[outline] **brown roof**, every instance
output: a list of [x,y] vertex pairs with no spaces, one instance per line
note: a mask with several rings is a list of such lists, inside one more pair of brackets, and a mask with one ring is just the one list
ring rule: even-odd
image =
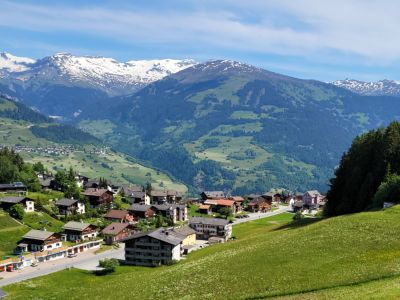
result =
[[244,201],[244,198],[240,196],[233,196],[229,198],[232,199],[234,201],[239,202]]
[[83,195],[88,196],[99,196],[99,197],[105,193],[110,191],[106,190],[108,189],[98,188],[87,188],[83,193]]
[[222,199],[218,199],[217,201],[217,205],[222,206],[230,206],[234,205],[234,201],[232,200]]
[[126,210],[110,210],[105,216],[105,218],[122,219],[124,219],[128,213],[128,211]]
[[105,234],[116,235],[122,231],[124,229],[129,226],[131,226],[127,223],[125,223],[113,222],[102,230],[102,233]]
[[210,205],[201,205],[200,204],[199,209],[207,209],[207,211],[210,207]]

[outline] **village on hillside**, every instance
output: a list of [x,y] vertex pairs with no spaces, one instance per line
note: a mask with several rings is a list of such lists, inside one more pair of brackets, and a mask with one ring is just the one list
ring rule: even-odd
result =
[[[36,221],[39,226],[34,226],[19,239],[12,252],[0,259],[0,272],[11,272],[57,259],[69,259],[87,251],[98,251],[103,247],[125,247],[125,260],[120,260],[120,264],[147,266],[167,265],[180,260],[192,251],[217,243],[223,243],[235,238],[232,234],[232,224],[239,220],[259,218],[264,214],[285,206],[287,211],[299,214],[317,214],[324,206],[327,198],[315,190],[294,194],[290,193],[268,192],[263,194],[237,195],[230,195],[222,191],[202,191],[199,197],[193,198],[173,190],[153,190],[150,184],[143,186],[113,184],[104,178],[92,179],[71,170],[62,176],[54,176],[47,172],[36,172],[40,184],[41,192],[31,192],[22,182],[0,183],[0,210],[22,224],[29,215],[37,215]],[[51,230],[52,219],[62,223],[57,232]],[[71,185],[74,186],[72,193],[75,197],[50,198],[54,195],[64,195],[71,194]],[[39,195],[48,195],[46,201]]]

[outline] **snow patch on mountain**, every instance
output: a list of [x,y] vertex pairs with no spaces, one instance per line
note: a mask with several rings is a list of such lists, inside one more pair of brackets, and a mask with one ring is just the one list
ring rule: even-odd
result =
[[331,82],[330,83],[336,86],[344,88],[356,93],[363,95],[368,95],[379,96],[383,95],[392,96],[396,96],[396,97],[400,96],[400,81],[393,80],[389,80],[385,79],[383,80],[372,82],[367,82],[351,79],[346,79],[344,80],[339,80]]
[[0,72],[4,73],[15,72],[19,72],[28,70],[32,64],[34,64],[36,61],[32,59],[24,57],[18,57],[6,52],[1,52],[0,55]]
[[129,94],[150,83],[161,79],[169,75],[180,71],[196,64],[194,60],[189,59],[181,60],[172,59],[150,60],[133,60],[122,63],[111,58],[88,56],[77,56],[67,53],[57,53],[57,54],[37,60],[37,61],[25,58],[19,58],[6,53],[0,63],[0,70],[12,80],[16,80],[30,84],[34,84],[46,82],[56,84],[61,84],[97,88],[104,91],[112,96]]

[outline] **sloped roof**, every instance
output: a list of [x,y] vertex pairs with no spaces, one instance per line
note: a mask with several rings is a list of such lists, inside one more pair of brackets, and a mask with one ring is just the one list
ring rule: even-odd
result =
[[0,198],[0,202],[9,203],[13,204],[12,203],[16,204],[21,202],[25,199],[27,198],[25,197],[16,197],[13,196],[11,197]]
[[128,211],[126,210],[110,210],[105,216],[105,218],[109,218],[124,219],[128,213]]
[[38,230],[33,229],[31,230],[23,236],[23,238],[28,239],[39,240],[43,241],[47,239],[53,235],[55,233],[50,231]]
[[223,191],[205,191],[203,192],[206,196],[207,197],[214,198],[223,197],[225,196]]
[[200,209],[207,209],[207,211],[210,207],[210,205],[202,204],[204,205],[200,205],[199,208]]
[[189,223],[192,224],[198,224],[215,225],[224,226],[230,223],[229,222],[229,221],[225,219],[214,218],[198,217],[192,217]]
[[144,212],[151,208],[151,205],[139,204],[133,204],[127,209],[130,211],[137,211]]
[[167,191],[162,191],[152,190],[150,193],[151,196],[158,197],[166,197],[168,195]]
[[180,235],[185,237],[185,238],[190,235],[195,234],[196,234],[196,231],[190,227],[188,226],[181,226],[183,227],[175,228],[174,227],[173,232]]
[[73,205],[79,201],[76,199],[72,199],[65,198],[58,200],[55,204],[55,205],[60,206],[66,206],[68,207]]
[[78,231],[82,231],[88,227],[92,225],[91,224],[80,222],[72,221],[70,221],[63,226],[64,230],[71,230]]
[[90,196],[96,196],[100,197],[101,196],[105,193],[108,192],[113,193],[107,189],[101,188],[87,188],[83,193],[83,195]]
[[130,226],[129,223],[125,223],[113,222],[103,229],[102,232],[104,234],[116,235],[129,226]]
[[321,195],[318,190],[312,190],[305,192],[311,195],[310,196],[314,197],[317,196],[321,196]]
[[233,196],[229,198],[235,201],[235,202],[239,202],[244,201],[244,198],[240,196]]

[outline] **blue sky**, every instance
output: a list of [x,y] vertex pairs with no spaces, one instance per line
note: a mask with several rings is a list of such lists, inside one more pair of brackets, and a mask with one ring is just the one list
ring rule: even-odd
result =
[[400,79],[400,1],[344,0],[248,0],[244,1],[206,0],[90,1],[0,1],[0,50],[20,56],[38,58],[60,52],[68,52],[78,55],[91,55],[112,57],[120,61],[139,59],[178,58],[192,58],[198,61],[220,58],[243,61],[270,70],[302,78],[312,78],[327,81],[336,79],[353,78],[364,80]]

